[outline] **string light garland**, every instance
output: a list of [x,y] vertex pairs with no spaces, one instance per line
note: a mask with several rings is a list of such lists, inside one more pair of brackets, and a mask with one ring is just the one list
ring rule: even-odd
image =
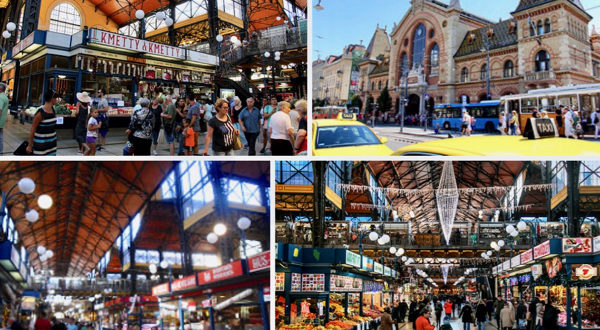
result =
[[[377,187],[365,185],[343,184],[338,184],[344,193],[363,193],[367,192],[376,193],[383,193],[389,195],[420,196],[418,195],[427,196],[431,196],[435,194],[435,189],[429,187],[421,189],[404,189],[384,187]],[[513,186],[494,186],[490,187],[481,187],[459,188],[456,189],[459,194],[466,194],[485,193],[489,194],[508,193],[510,190],[516,188]],[[522,185],[522,192],[538,191],[541,192],[550,190],[556,184],[534,184],[530,185]]]
[[[473,213],[477,215],[480,211],[486,214],[495,214],[496,211],[501,211],[505,212],[514,211],[526,211],[533,207],[540,205],[541,204],[527,204],[523,205],[492,208],[461,208],[457,211]],[[361,203],[350,203],[350,207],[353,209],[365,209],[372,210],[376,209],[381,210],[394,210],[394,208],[390,206],[375,205],[371,204]],[[430,212],[437,210],[434,208],[425,208],[420,207],[412,209],[415,212]]]
[[459,197],[453,166],[451,161],[444,162],[444,163],[438,188],[436,191],[436,200],[439,219],[447,245],[449,245],[449,243],[457,210]]

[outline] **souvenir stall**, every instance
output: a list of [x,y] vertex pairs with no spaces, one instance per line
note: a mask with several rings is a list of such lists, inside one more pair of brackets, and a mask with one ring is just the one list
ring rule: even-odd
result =
[[151,296],[136,296],[128,297],[121,297],[98,304],[94,305],[94,310],[97,317],[101,324],[102,328],[109,329],[117,329],[125,327],[136,327],[142,329],[147,329],[156,328],[158,324],[156,315],[159,310],[158,298]]
[[269,282],[270,250],[257,255],[223,265],[153,287],[153,295],[160,298],[160,322],[165,329],[180,329],[182,325],[187,329],[238,329],[251,330],[268,329],[269,325],[268,306],[270,299]]

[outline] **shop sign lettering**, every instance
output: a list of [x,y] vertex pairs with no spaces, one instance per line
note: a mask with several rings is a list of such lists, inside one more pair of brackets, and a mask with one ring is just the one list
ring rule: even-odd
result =
[[522,263],[521,262],[520,256],[516,256],[511,259],[511,266],[514,267],[518,266]]
[[377,273],[383,274],[384,270],[383,265],[376,262],[374,262],[374,272]]
[[12,54],[13,57],[22,51],[30,46],[34,43],[34,39],[35,31],[30,34],[24,39],[18,43],[13,47]]
[[347,250],[346,251],[346,258],[345,263],[352,266],[359,268],[361,267],[361,256],[351,251]]
[[242,267],[241,260],[236,261],[213,269],[198,273],[198,285],[200,285],[218,281],[227,279],[243,275],[243,271]]
[[583,280],[589,280],[594,277],[598,276],[598,269],[595,267],[588,264],[584,264],[580,265],[573,265],[573,270],[574,274],[578,279]]
[[368,270],[371,271],[373,270],[373,261],[372,259],[365,256],[362,256],[362,269]]
[[94,29],[90,29],[90,42],[93,43],[113,47],[130,50],[138,52],[180,59],[184,59],[186,58],[184,49],[167,45],[156,43],[150,41],[138,39],[105,31]]
[[172,282],[172,290],[173,292],[188,289],[196,286],[196,275],[190,275],[192,276],[188,276],[181,279],[176,280]]
[[164,283],[153,287],[152,290],[152,295],[155,296],[163,295],[164,294],[169,293],[169,283]]
[[534,250],[530,249],[520,255],[521,259],[521,264],[525,264],[533,260],[533,251]]
[[582,237],[578,238],[562,238],[562,249],[563,253],[567,254],[584,253],[592,253],[592,238],[586,237]]
[[546,256],[550,254],[550,241],[547,241],[543,243],[534,247],[534,258],[538,259],[539,258]]
[[535,264],[531,266],[531,270],[533,279],[536,280],[543,274],[543,265],[541,264]]
[[270,251],[265,251],[265,252],[249,258],[248,260],[248,264],[249,272],[252,272],[261,270],[266,269],[270,267]]

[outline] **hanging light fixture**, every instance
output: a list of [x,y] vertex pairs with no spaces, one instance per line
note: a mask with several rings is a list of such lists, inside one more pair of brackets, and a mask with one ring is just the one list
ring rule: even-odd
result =
[[163,12],[157,12],[156,15],[156,19],[161,21],[166,19],[166,14]]
[[321,0],[319,0],[317,4],[317,6],[316,4],[313,8],[317,10],[322,10],[326,9],[321,5]]
[[10,32],[11,32],[15,31],[16,27],[16,24],[12,22],[8,22],[6,26],[6,29]]
[[374,241],[378,240],[379,236],[377,233],[373,231],[374,232],[370,232],[368,238],[372,241]]
[[447,284],[448,272],[449,274],[450,265],[443,265],[441,266],[442,270],[442,273],[444,281],[444,284]]
[[174,25],[173,24],[174,22],[172,18],[170,17],[166,17],[165,21],[165,25],[168,26]]
[[443,167],[439,186],[436,192],[436,198],[439,218],[442,229],[447,245],[449,245],[449,241],[451,236],[457,209],[459,196],[453,168],[451,161],[445,161]]
[[140,20],[144,18],[145,16],[145,12],[141,9],[140,9],[135,12],[135,17]]

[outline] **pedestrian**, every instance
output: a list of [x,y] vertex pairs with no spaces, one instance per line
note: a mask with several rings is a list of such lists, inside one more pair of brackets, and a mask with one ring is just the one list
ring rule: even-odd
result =
[[462,114],[461,131],[461,135],[467,135],[467,130],[470,125],[470,117],[467,110],[463,110]]
[[513,327],[515,322],[515,315],[511,309],[509,304],[508,303],[503,305],[503,307],[500,312],[500,321],[502,326],[502,330],[512,330]]
[[509,122],[510,135],[517,135],[518,117],[517,112],[513,110],[510,117]]
[[444,304],[444,309],[446,316],[452,318],[453,304],[449,298],[448,298]]
[[184,146],[185,154],[186,156],[190,156],[193,155],[193,151],[195,142],[195,133],[192,127],[190,127],[190,120],[186,118],[184,118],[182,122],[182,135],[185,147]]
[[421,314],[416,320],[415,322],[416,326],[415,330],[434,330],[435,326],[432,325],[429,320],[430,314],[430,310],[426,307],[424,308],[423,308],[420,314]]
[[473,311],[470,305],[469,304],[465,304],[461,310],[461,311],[458,317],[462,319],[463,325],[463,329],[466,330],[470,330],[470,327],[471,323],[474,323],[474,320],[472,316]]
[[575,110],[573,119],[575,128],[575,134],[577,139],[584,139],[583,122],[579,111],[576,111]]
[[392,317],[397,330],[401,329],[400,328],[400,303],[398,302],[392,309]]
[[39,108],[34,116],[29,136],[28,144],[26,151],[28,154],[32,154],[36,156],[56,155],[57,151],[56,117],[53,107],[56,103],[59,96],[57,93],[52,90],[48,90],[44,95],[44,105]]
[[483,330],[485,329],[485,325],[487,318],[487,309],[485,304],[483,300],[479,300],[479,301],[476,308],[476,319],[478,327],[478,330]]
[[75,138],[78,143],[79,148],[78,153],[82,155],[86,153],[89,147],[86,143],[87,135],[87,124],[89,112],[89,105],[92,101],[90,97],[86,91],[81,93],[77,93],[76,96],[78,102],[76,106],[76,110],[75,119],[76,123],[75,128]]
[[393,326],[394,322],[392,318],[390,308],[385,306],[384,311],[384,312],[381,318],[381,322],[380,329],[378,330],[393,330]]
[[162,125],[162,119],[161,121],[163,110],[161,103],[162,103],[162,98],[156,96],[152,101],[150,109],[153,113],[153,117],[155,118],[152,131],[152,138],[153,146],[152,155],[158,155],[157,149],[158,145],[158,140]]
[[0,155],[4,154],[3,153],[3,130],[8,117],[8,105],[9,101],[7,96],[6,93],[6,88],[7,88],[6,84],[2,83],[0,83]]
[[149,108],[151,104],[149,99],[143,98],[139,100],[140,109],[135,110],[131,118],[130,123],[126,132],[129,140],[133,146],[134,151],[134,155],[145,155],[149,156],[151,151],[154,123],[155,120],[153,112]]
[[493,299],[491,299],[486,302],[486,308],[487,312],[488,320],[491,320],[492,319],[492,315],[494,311],[494,303]]
[[572,137],[572,138],[576,139],[575,132],[574,120],[573,115],[573,111],[568,109],[569,108],[565,108],[563,115],[563,119],[565,124],[565,137],[568,138]]
[[497,329],[501,330],[501,319],[500,315],[501,311],[504,306],[504,302],[499,296],[494,306],[495,310],[495,318],[497,323]]
[[203,155],[208,155],[208,149],[212,140],[212,145],[213,155],[218,156],[229,156],[233,154],[234,139],[239,135],[239,131],[235,128],[229,115],[228,116],[229,109],[227,101],[220,98],[215,104],[217,111],[216,116],[212,117],[208,124],[208,130],[205,142]]
[[538,296],[537,295],[533,297],[528,306],[527,318],[528,322],[528,329],[531,330],[535,330],[536,326],[537,307],[537,303],[540,301]]
[[442,321],[442,315],[443,307],[441,301],[437,301],[435,304],[435,312],[436,320],[438,325],[438,329],[442,324],[441,319]]
[[27,330],[23,326],[18,320],[18,319],[11,318],[9,321],[9,325],[8,329],[13,330]]
[[183,128],[184,130],[183,123],[183,118],[187,118],[188,108],[185,98],[180,98],[177,100],[176,109],[177,114],[176,117],[177,126],[176,131],[177,135],[177,139],[179,143],[178,151],[178,155],[184,155],[184,147]]
[[[239,116],[241,113],[245,108],[246,107],[243,107],[242,103],[239,97],[235,96],[233,99],[233,106],[230,110],[231,114],[231,116],[230,116],[235,128],[239,131],[241,131],[241,125],[239,121]],[[245,148],[247,145],[247,140],[243,133],[244,132],[240,132],[240,138]]]
[[520,329],[525,327],[523,326],[526,322],[527,316],[527,307],[522,299],[520,299],[516,310],[516,317],[517,327]]
[[274,96],[270,98],[270,104],[263,107],[262,113],[264,118],[263,129],[263,147],[260,153],[265,154],[266,150],[269,140],[269,136],[268,131],[270,126],[271,116],[277,112],[277,98]]
[[[595,133],[594,138],[596,140],[598,139],[600,131],[600,110],[598,107],[595,112],[592,113],[591,118],[591,122],[593,125],[595,129]],[[1,135],[1,131],[0,133]]]
[[262,117],[259,109],[254,106],[254,98],[251,97],[246,100],[247,105],[241,112],[238,117],[239,124],[241,129],[247,140],[248,148],[248,155],[252,156],[256,155],[256,142],[258,137],[260,133],[260,122]]
[[532,118],[540,118],[539,112],[538,108],[534,108],[532,114]]
[[295,134],[297,133],[299,126],[300,115],[298,111],[296,110],[295,109],[295,104],[293,103],[290,104],[294,104],[294,109],[291,109],[289,114],[292,126]]
[[106,96],[106,90],[102,88],[98,90],[97,96],[99,97],[97,108],[99,112],[98,120],[101,124],[101,127],[99,131],[100,135],[97,143],[98,143],[97,147],[99,151],[103,150],[106,143],[106,137],[108,133],[109,129],[109,120],[108,111],[110,110]]
[[195,97],[191,94],[188,98],[188,110],[187,117],[190,121],[190,127],[192,127],[195,133],[194,155],[198,154],[199,137],[201,130],[200,121],[202,120],[200,112],[200,105],[196,101]]
[[505,126],[506,122],[504,113],[501,113],[499,116],[499,120],[497,129],[500,133],[502,135],[506,135],[506,128]]
[[99,115],[98,109],[92,109],[88,117],[87,123],[86,142],[88,147],[85,154],[86,156],[90,155],[94,156],[96,153],[96,142],[98,138],[98,131],[101,126],[97,119]]
[[297,154],[299,154],[307,151],[307,104],[306,100],[299,100],[294,104],[300,116],[297,133],[296,132],[295,146],[295,150]]
[[543,322],[545,311],[546,306],[545,305],[542,301],[538,301],[536,307],[536,320],[535,325],[536,323],[535,329],[538,330],[543,329]]
[[174,135],[176,122],[177,112],[175,105],[173,103],[171,95],[166,95],[164,103],[165,107],[164,111],[160,116],[162,117],[164,134],[166,140],[169,146],[169,151],[171,156],[174,156]]
[[283,101],[278,103],[279,110],[271,118],[271,122],[269,126],[269,133],[268,135],[271,141],[271,147],[272,155],[277,156],[294,156],[294,151],[295,137],[289,114],[290,110],[290,103]]
[[51,330],[51,324],[49,320],[48,321],[46,312],[42,311],[35,322],[34,329],[37,330]]

